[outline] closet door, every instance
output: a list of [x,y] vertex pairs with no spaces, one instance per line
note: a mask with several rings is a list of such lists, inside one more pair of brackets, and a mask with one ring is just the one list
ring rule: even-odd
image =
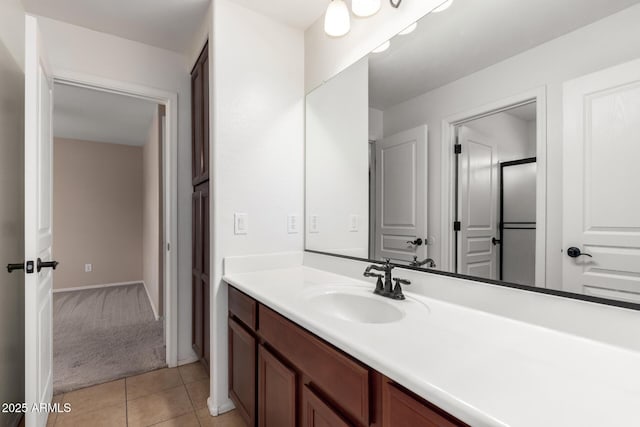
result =
[[192,85],[192,181],[192,185],[195,186],[209,179],[209,78],[209,64],[208,59],[207,46],[205,46],[192,71],[191,77]]
[[203,353],[203,317],[204,319],[202,300],[203,299],[201,282],[202,272],[203,249],[202,228],[202,193],[196,190],[192,195],[192,346],[198,357],[202,359]]

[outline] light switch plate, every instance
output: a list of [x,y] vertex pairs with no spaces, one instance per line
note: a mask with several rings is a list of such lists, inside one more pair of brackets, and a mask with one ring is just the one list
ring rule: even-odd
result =
[[85,272],[92,272],[92,264],[85,264]]
[[351,214],[349,220],[349,231],[352,232],[358,232],[359,228],[359,216],[354,214]]
[[296,214],[291,214],[287,216],[287,232],[290,234],[297,234],[299,231],[299,216]]
[[318,233],[320,232],[319,227],[319,216],[317,215],[310,215],[309,220],[309,233]]
[[248,213],[234,213],[234,234],[239,235],[244,235],[248,234]]

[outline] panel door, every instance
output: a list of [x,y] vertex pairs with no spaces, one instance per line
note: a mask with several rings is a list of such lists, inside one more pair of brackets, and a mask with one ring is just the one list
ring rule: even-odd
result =
[[497,250],[491,239],[497,238],[498,182],[498,156],[496,144],[484,135],[466,126],[461,126],[458,130],[458,138],[462,151],[459,157],[458,183],[459,187],[458,217],[461,225],[457,240],[458,264],[457,271],[462,274],[489,279],[497,279]]
[[258,389],[259,427],[295,427],[296,423],[296,373],[290,369],[279,361],[274,355],[267,350],[264,346],[260,345],[258,353]]
[[[376,209],[375,224],[376,230],[374,255],[377,260],[388,258],[394,261],[412,261],[414,257],[423,258],[427,256],[427,163],[427,126],[421,126],[386,138],[376,143]],[[417,239],[423,239],[421,244],[413,244]]]
[[204,346],[203,339],[203,319],[204,317],[202,301],[203,297],[201,284],[202,270],[202,249],[203,245],[202,236],[202,193],[196,190],[192,195],[192,346],[198,357],[202,359]]
[[209,72],[208,47],[205,46],[193,69],[191,77],[192,85],[191,89],[192,103],[192,183],[195,186],[209,179]]
[[239,413],[246,422],[248,426],[255,426],[256,402],[256,381],[257,377],[256,368],[256,338],[248,332],[238,323],[231,318],[228,319],[229,325],[228,335],[229,341],[229,395],[233,401]]
[[[32,262],[32,272],[25,273],[25,402],[30,409],[33,405],[52,402],[52,303],[53,271],[50,267],[41,269],[36,266],[40,259],[45,262],[52,260],[52,155],[53,149],[52,126],[53,82],[48,69],[39,33],[37,18],[27,15],[25,31],[25,163],[24,173],[25,205],[25,260]],[[26,411],[26,425],[33,426],[45,426],[47,421],[47,411]]]
[[[640,168],[637,163],[640,158],[640,59],[591,74],[566,83],[564,87],[564,98],[563,213],[563,286],[567,291],[640,303]],[[588,254],[573,258],[568,256],[570,247],[575,247]]]
[[336,412],[322,400],[305,384],[303,391],[302,399],[303,427],[349,427],[350,425]]

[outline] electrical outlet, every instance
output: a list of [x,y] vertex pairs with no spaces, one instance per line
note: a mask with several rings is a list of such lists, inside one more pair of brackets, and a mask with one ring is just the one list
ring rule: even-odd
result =
[[92,272],[92,264],[88,263],[90,264],[85,264],[85,271],[86,273],[91,272]]
[[349,231],[352,232],[358,232],[359,226],[359,216],[354,214],[352,214],[351,216],[350,214],[349,225]]
[[287,216],[287,232],[290,234],[297,234],[299,231],[299,219],[298,215],[294,214],[292,214]]
[[319,219],[318,215],[310,215],[309,220],[309,233],[318,233],[320,232],[319,227]]
[[248,234],[248,213],[234,213],[234,233],[237,235],[244,235]]

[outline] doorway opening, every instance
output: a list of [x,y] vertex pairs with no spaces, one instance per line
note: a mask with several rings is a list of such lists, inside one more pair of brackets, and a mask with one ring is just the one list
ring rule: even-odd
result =
[[66,392],[167,366],[167,353],[165,345],[165,285],[163,159],[164,148],[167,143],[165,106],[148,100],[55,81],[53,117],[53,254],[59,262],[53,286],[52,329],[54,393]]
[[442,235],[449,236],[448,254],[451,270],[468,276],[532,286],[544,286],[544,192],[544,150],[545,133],[544,112],[540,107],[540,95],[494,106],[450,119],[445,124],[451,138],[444,148],[450,153],[451,176],[450,187],[446,187],[451,207],[444,218],[451,218],[445,223],[451,227]]

